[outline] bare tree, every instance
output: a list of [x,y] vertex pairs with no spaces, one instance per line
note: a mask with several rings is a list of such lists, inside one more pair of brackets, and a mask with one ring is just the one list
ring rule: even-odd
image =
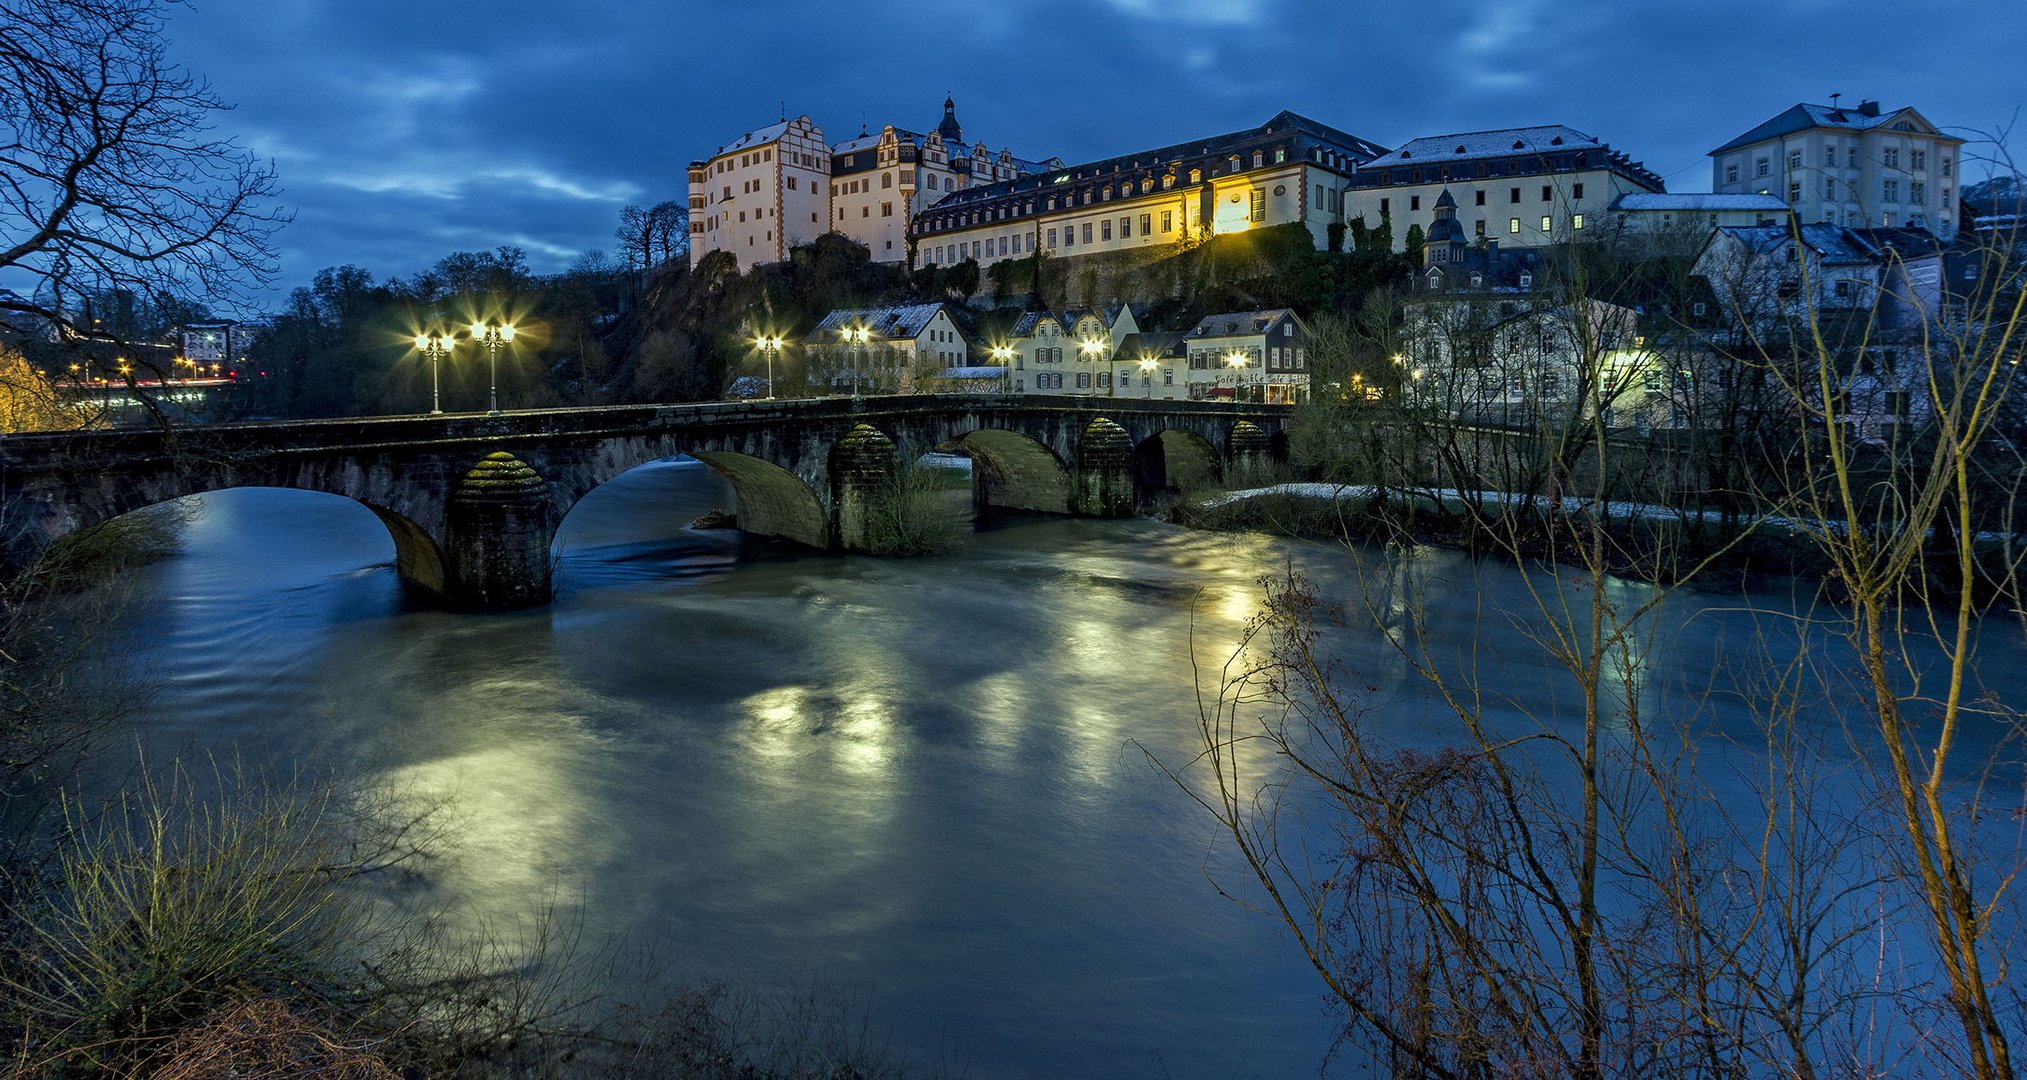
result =
[[79,297],[123,288],[145,297],[197,296],[214,303],[243,295],[273,274],[270,236],[288,217],[271,205],[276,189],[273,169],[212,129],[216,115],[228,108],[203,81],[167,60],[164,28],[167,0],[0,0],[0,273],[32,283],[27,296],[0,291],[0,311],[46,323],[59,337],[84,338],[92,327],[77,325]]

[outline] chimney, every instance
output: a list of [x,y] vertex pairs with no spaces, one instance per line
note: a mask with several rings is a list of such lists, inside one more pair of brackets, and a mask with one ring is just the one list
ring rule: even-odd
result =
[[1878,102],[1873,100],[1862,100],[1857,111],[1861,116],[1876,117],[1880,115],[1880,107]]

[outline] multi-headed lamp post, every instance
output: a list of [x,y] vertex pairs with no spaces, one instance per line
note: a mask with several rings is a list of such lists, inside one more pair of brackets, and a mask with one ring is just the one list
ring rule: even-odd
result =
[[772,365],[775,357],[783,348],[784,340],[780,335],[763,334],[755,339],[756,346],[765,356],[767,367],[767,399],[772,400],[776,397]]
[[415,348],[430,359],[432,374],[432,404],[431,415],[441,415],[439,364],[450,353],[455,340],[436,328],[423,333],[418,333],[414,340]]
[[488,415],[500,415],[497,391],[497,358],[500,348],[514,339],[515,329],[511,324],[484,323],[474,322],[469,329],[474,342],[486,347],[489,357],[489,374],[490,378]]

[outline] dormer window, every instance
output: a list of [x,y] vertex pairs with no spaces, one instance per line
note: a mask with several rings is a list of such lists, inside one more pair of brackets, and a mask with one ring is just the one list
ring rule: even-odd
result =
[[1520,273],[1518,281],[1520,288],[1531,288],[1533,284],[1533,275],[1530,273]]
[[1474,272],[1470,276],[1470,285],[1475,288],[1483,287],[1483,274]]

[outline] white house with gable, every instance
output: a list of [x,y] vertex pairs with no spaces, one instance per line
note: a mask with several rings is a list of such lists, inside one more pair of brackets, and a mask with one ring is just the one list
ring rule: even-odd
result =
[[830,311],[802,341],[812,381],[839,393],[911,393],[926,389],[926,382],[947,369],[970,367],[970,347],[945,303],[931,303],[870,309],[841,309]]

